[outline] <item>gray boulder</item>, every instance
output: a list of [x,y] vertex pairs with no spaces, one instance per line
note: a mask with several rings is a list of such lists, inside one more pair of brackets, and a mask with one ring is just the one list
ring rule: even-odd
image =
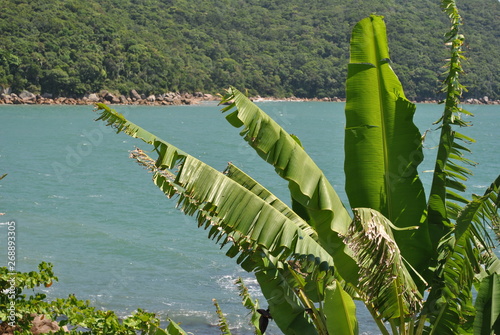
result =
[[134,89],[130,91],[130,97],[131,97],[133,101],[141,100],[141,96],[139,95],[135,89]]
[[24,90],[19,94],[19,98],[23,100],[24,101],[36,101],[36,95],[28,91]]
[[99,102],[100,100],[97,94],[93,93],[89,94],[88,93],[88,96],[86,96],[88,101],[91,102]]
[[112,94],[108,92],[103,97],[105,100],[113,104],[117,104],[120,103],[120,99],[113,94]]

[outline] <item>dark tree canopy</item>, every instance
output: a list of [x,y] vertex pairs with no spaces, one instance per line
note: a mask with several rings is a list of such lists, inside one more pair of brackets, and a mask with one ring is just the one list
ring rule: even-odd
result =
[[[300,0],[88,0],[0,0],[0,85],[18,92],[25,89],[37,93],[52,93],[57,95],[76,96],[105,89],[127,93],[131,88],[145,94],[176,91],[216,93],[231,85],[265,96],[330,97],[344,97],[350,31],[358,20],[372,13],[384,15],[387,23],[393,63],[410,99],[437,99],[436,89],[446,54],[442,36],[448,25],[438,8],[440,1],[420,0],[397,1],[339,0],[304,1]],[[500,58],[492,55],[500,55],[500,3],[496,0],[469,0],[460,4],[468,46],[465,83],[470,90],[464,97],[500,99]]]

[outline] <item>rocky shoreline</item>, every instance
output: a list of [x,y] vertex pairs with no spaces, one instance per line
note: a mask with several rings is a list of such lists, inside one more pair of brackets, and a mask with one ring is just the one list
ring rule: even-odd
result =
[[70,97],[55,97],[51,94],[46,93],[41,95],[31,93],[27,91],[23,91],[19,94],[5,92],[0,94],[0,104],[28,104],[51,105],[91,105],[96,103],[136,105],[187,105],[196,104],[205,101],[214,101],[221,100],[216,96],[197,92],[193,94],[187,93],[170,92],[162,94],[145,96],[138,94],[135,90],[131,90],[128,96],[122,95],[117,95],[104,91],[100,93],[93,93],[87,94],[80,98]]
[[[32,93],[27,91],[23,91],[19,94],[11,93],[9,89],[2,89],[0,86],[0,105],[5,104],[27,104],[50,105],[92,105],[96,103],[131,105],[151,105],[155,106],[176,105],[188,105],[197,104],[207,101],[220,101],[220,97],[216,95],[202,93],[202,92],[189,93],[169,92],[161,94],[147,96],[143,94],[139,94],[136,90],[131,90],[127,96],[123,95],[116,95],[106,91],[98,93],[90,93],[80,98],[68,97],[55,97],[51,94],[45,93],[41,95]],[[284,98],[262,97],[259,96],[250,98],[254,101],[314,101],[337,102],[345,102],[345,99],[337,98],[315,98],[311,99],[303,98]],[[465,104],[485,104],[500,105],[500,100],[491,100],[486,96],[480,99],[467,99],[462,102]],[[438,103],[438,100],[426,100],[424,101],[414,101],[417,103]]]

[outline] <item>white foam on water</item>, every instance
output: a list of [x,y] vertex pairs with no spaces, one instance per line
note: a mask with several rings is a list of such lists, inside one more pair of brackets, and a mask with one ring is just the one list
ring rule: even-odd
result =
[[48,198],[51,199],[69,199],[68,197],[59,195],[49,195]]

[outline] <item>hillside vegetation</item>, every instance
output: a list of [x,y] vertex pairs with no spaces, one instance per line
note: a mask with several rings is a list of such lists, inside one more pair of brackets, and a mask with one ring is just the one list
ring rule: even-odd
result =
[[[443,35],[447,29],[447,18],[441,14],[438,0],[379,0],[213,0],[0,0],[0,85],[16,92],[27,90],[36,93],[51,93],[55,95],[76,96],[105,89],[126,94],[133,88],[144,95],[172,91],[216,93],[231,85],[263,96],[344,97],[350,31],[357,21],[372,13],[385,15],[393,63],[410,99],[435,99],[442,66],[446,57]],[[465,97],[500,99],[500,4],[498,0],[468,0],[458,3],[464,18],[468,63],[464,65],[467,73],[464,83],[470,88]]]

